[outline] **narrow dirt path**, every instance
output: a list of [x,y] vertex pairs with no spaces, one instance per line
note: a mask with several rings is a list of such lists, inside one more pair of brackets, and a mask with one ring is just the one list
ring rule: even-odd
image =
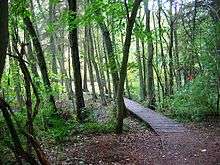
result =
[[90,135],[83,135],[77,136],[67,142],[56,145],[47,152],[50,157],[52,164],[73,164],[77,165],[81,164],[102,165],[216,165],[220,164],[220,136],[219,125],[217,126],[204,128],[203,126],[194,128],[188,127],[195,136],[191,136],[191,134],[182,134],[176,133],[176,136],[166,134],[162,137],[152,132],[142,130],[134,130],[134,132],[125,133],[121,135],[108,134]]
[[[153,132],[147,129],[146,125],[133,117],[130,116],[124,120],[125,131],[122,135],[108,134],[95,134],[73,135],[66,141],[54,144],[50,144],[46,149],[46,152],[52,164],[73,164],[110,165],[216,165],[220,164],[220,120],[216,121],[212,120],[208,122],[189,124],[180,124],[181,127],[180,132],[169,130],[169,132]],[[104,109],[100,104],[97,114],[102,114],[109,109]],[[136,103],[131,106],[138,105],[138,109],[142,109],[141,104]]]

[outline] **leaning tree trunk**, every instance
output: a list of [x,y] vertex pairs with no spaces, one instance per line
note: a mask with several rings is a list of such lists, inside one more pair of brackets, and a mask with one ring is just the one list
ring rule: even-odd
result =
[[35,48],[37,58],[40,69],[44,84],[45,88],[48,92],[49,100],[53,109],[56,111],[57,111],[56,105],[55,104],[55,100],[52,94],[52,89],[48,74],[47,67],[43,51],[39,40],[37,36],[36,32],[30,19],[26,14],[23,19],[25,25],[29,33],[29,34],[32,38],[33,44]]
[[112,78],[113,86],[114,90],[113,95],[114,93],[114,98],[116,98],[117,89],[118,87],[119,77],[118,72],[116,68],[117,66],[114,53],[113,46],[110,35],[110,33],[107,27],[104,22],[100,22],[99,24],[103,37],[104,43],[105,43],[108,56],[108,65],[110,69]]
[[[81,114],[82,108],[86,107],[85,106],[83,94],[82,85],[82,81],[80,69],[80,62],[78,46],[78,35],[77,28],[76,26],[72,27],[70,26],[69,37],[71,50],[72,58],[72,63],[74,75],[75,94],[76,98],[76,103],[77,117],[79,121],[82,121],[82,116]],[[68,0],[69,6],[69,11],[70,11],[72,16],[73,16],[71,21],[75,21],[77,13],[77,1],[75,0]],[[71,25],[71,23],[69,24]]]
[[123,57],[121,66],[120,71],[120,76],[118,89],[117,96],[117,105],[118,111],[117,120],[116,133],[122,133],[123,129],[123,122],[125,111],[125,106],[123,97],[124,91],[124,85],[127,73],[127,65],[128,61],[129,53],[131,42],[131,37],[134,24],[138,9],[142,0],[135,0],[133,4],[131,15],[128,19],[127,23],[126,34],[125,40],[123,48]]

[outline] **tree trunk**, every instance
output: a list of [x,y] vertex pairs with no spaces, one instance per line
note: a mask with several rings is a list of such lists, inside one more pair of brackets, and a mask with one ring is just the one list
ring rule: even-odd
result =
[[70,89],[69,90],[70,92],[69,99],[72,101],[74,112],[76,108],[75,107],[75,103],[74,99],[75,95],[73,91],[72,82],[73,81],[72,76],[71,69],[72,71],[71,64],[71,58],[70,47],[68,47],[68,75],[69,73],[68,77],[69,87]]
[[[6,56],[7,49],[8,43],[8,0],[1,0],[0,3],[0,83],[1,81],[4,69]],[[0,87],[1,89],[1,84]]]
[[[142,102],[144,99],[144,84],[143,71],[141,58],[140,51],[139,40],[136,36],[136,53],[138,66],[139,76],[139,82],[140,88],[139,95]],[[144,65],[143,67],[145,67]]]
[[[55,75],[57,75],[58,71],[57,70],[57,64],[56,55],[56,51],[55,36],[53,31],[49,34],[50,42],[50,50],[52,65],[52,73]],[[49,21],[50,26],[52,26],[54,19],[55,15],[54,11],[55,13],[55,5],[52,3],[55,3],[51,0],[49,0],[49,18],[48,23]]]
[[[83,107],[84,108],[85,106],[83,94],[82,85],[82,81],[80,69],[80,63],[78,45],[78,37],[77,28],[75,25],[74,27],[70,27],[71,29],[69,32],[69,37],[71,50],[72,58],[72,63],[74,75],[75,92],[76,98],[76,103],[77,117],[80,122],[82,122],[82,117],[81,112]],[[69,6],[69,11],[70,11],[72,16],[73,16],[71,21],[73,21],[76,19],[77,11],[77,1],[75,0],[68,0]]]
[[172,95],[173,95],[174,90],[173,88],[174,82],[173,69],[174,71],[173,64],[173,41],[174,31],[174,27],[173,12],[172,13],[173,8],[172,1],[174,0],[170,0],[170,36],[169,51],[169,94]]
[[84,40],[84,44],[83,42],[84,50],[84,57],[83,61],[84,65],[84,72],[83,85],[83,89],[85,92],[89,92],[87,82],[87,71],[88,65],[87,67],[88,62],[87,55],[87,47],[85,39]]
[[[70,90],[72,89],[70,89],[71,87],[69,84],[68,78],[67,71],[65,67],[65,63],[64,60],[65,62],[64,51],[64,46],[63,44],[59,44],[57,47],[58,52],[59,56],[57,60],[58,60],[60,68],[60,71],[62,75],[62,85],[64,82],[65,87],[68,97],[69,98],[73,96],[71,96],[72,94]],[[61,38],[63,39],[65,38],[62,38],[62,35]]]
[[96,74],[97,81],[100,94],[102,103],[104,105],[108,104],[106,102],[106,101],[104,93],[103,83],[102,85],[101,79],[100,72],[97,64],[95,60],[94,51],[94,45],[91,32],[91,28],[89,26],[88,31],[88,38],[90,42],[89,41],[90,46],[90,50],[91,54],[90,53],[91,60],[93,64]]
[[[158,68],[158,58],[159,60],[158,51],[158,34],[159,33],[155,32],[155,41],[156,39],[155,46],[155,53],[156,57],[155,68],[153,65],[154,70]],[[159,74],[155,71],[157,78],[157,92],[158,100],[159,104],[161,100],[160,83],[160,80],[161,82],[160,77]],[[157,28],[156,25],[155,18],[153,14],[152,20],[153,18],[153,22],[154,30]],[[161,84],[162,92],[163,96],[164,95],[162,82]]]
[[103,39],[105,43],[108,56],[109,61],[108,64],[108,65],[110,68],[112,79],[114,91],[113,94],[114,92],[114,98],[116,98],[116,95],[118,87],[119,77],[118,72],[116,68],[117,68],[117,64],[116,64],[114,52],[112,43],[109,30],[108,29],[104,22],[100,22],[99,25],[100,26],[103,37]]
[[106,46],[103,41],[104,56],[105,64],[106,64],[105,67],[107,79],[108,89],[108,97],[111,98],[112,98],[112,94],[111,83],[109,69],[109,64],[108,66],[109,62],[106,51]]
[[124,85],[127,73],[127,65],[128,61],[129,53],[131,42],[131,37],[134,24],[138,9],[142,0],[135,0],[133,4],[131,15],[128,19],[127,21],[126,34],[125,40],[123,48],[123,57],[121,66],[120,71],[120,76],[118,89],[117,96],[117,105],[118,111],[117,120],[116,133],[122,133],[123,129],[123,122],[125,111],[125,106],[123,97],[124,91]]
[[[10,69],[12,76],[13,80],[15,84],[14,91],[15,89],[16,94],[16,98],[20,108],[23,108],[24,104],[24,101],[21,90],[21,82],[19,69],[18,62],[17,60],[13,60],[12,57],[9,57],[9,68],[12,68]],[[8,50],[9,54],[12,54],[12,50],[11,43],[9,40],[8,46]]]
[[[175,57],[175,62],[176,76],[175,74],[176,78],[177,90],[181,87],[182,83],[181,76],[180,68],[179,55],[179,50],[178,46],[179,48],[178,41],[178,35],[177,31],[178,33],[177,29],[178,31],[177,26],[177,21],[175,21],[174,24],[174,44],[175,54],[173,55],[175,55],[174,59]],[[174,7],[175,9],[175,17],[177,17],[177,5],[176,2]]]
[[29,33],[29,34],[32,38],[33,43],[35,48],[36,53],[38,62],[40,68],[42,79],[43,77],[44,86],[48,94],[50,103],[51,103],[52,108],[56,111],[57,111],[56,105],[55,104],[55,100],[52,94],[52,90],[53,91],[51,86],[48,74],[47,67],[43,51],[40,43],[35,30],[31,21],[29,17],[27,16],[26,15],[23,19],[25,25]]
[[100,72],[101,80],[103,87],[104,89],[105,87],[105,91],[106,95],[108,93],[108,89],[107,88],[105,75],[104,70],[103,55],[103,53],[101,52],[103,52],[100,47],[100,42],[98,28],[97,31],[97,36],[94,31],[94,34],[93,32],[94,44],[95,48],[97,57],[98,58],[97,62],[98,60],[98,65]]
[[142,58],[143,72],[143,94],[145,99],[147,96],[147,88],[146,90],[147,86],[146,80],[147,82],[146,68],[147,67],[146,64],[146,59],[145,50],[145,46],[144,41],[141,41],[142,51]]
[[155,89],[154,82],[153,65],[153,57],[154,53],[153,46],[153,41],[151,33],[150,24],[150,10],[148,8],[148,3],[145,2],[144,5],[146,17],[146,30],[149,35],[148,42],[148,50],[147,67],[147,91],[148,107],[153,108],[155,107]]
[[87,50],[88,67],[88,69],[90,78],[90,82],[92,90],[92,99],[95,101],[97,98],[95,90],[94,79],[92,64],[91,59],[90,44],[90,43],[87,36],[88,36],[88,27],[85,27],[85,38],[87,47],[86,51]]
[[161,0],[158,0],[159,11],[158,12],[158,18],[159,34],[160,45],[161,53],[162,65],[164,77],[164,83],[165,81],[164,89],[165,87],[164,91],[164,95],[167,96],[168,96],[169,92],[169,87],[167,73],[167,69],[166,60],[163,49],[163,44],[162,39],[163,37],[161,21],[161,13],[162,7]]

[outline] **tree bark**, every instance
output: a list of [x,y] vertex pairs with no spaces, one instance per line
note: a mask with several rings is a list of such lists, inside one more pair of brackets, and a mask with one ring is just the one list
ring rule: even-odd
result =
[[145,1],[144,6],[146,17],[146,30],[148,34],[149,37],[148,38],[147,44],[148,48],[147,66],[147,91],[148,107],[153,108],[155,107],[155,89],[154,82],[153,65],[153,57],[154,53],[153,44],[153,40],[150,27],[150,10],[148,8],[148,2],[147,4]]
[[[177,91],[182,85],[181,75],[180,68],[179,55],[179,51],[178,36],[177,21],[175,21],[174,24],[174,45],[175,55],[174,53],[175,57],[174,56],[175,60],[175,67],[176,65],[175,70],[176,70],[175,77],[176,77]],[[175,17],[177,17],[177,6],[176,2],[174,6],[175,10]]]
[[[75,88],[76,102],[77,118],[81,123],[83,119],[81,114],[82,108],[86,107],[85,106],[83,94],[82,85],[82,81],[80,69],[80,62],[78,46],[78,34],[76,25],[73,27],[70,26],[69,37],[71,50],[72,58],[72,63],[74,75],[74,82]],[[69,6],[69,11],[72,13],[70,14],[74,17],[69,21],[75,21],[77,13],[77,1],[75,0],[68,0]]]
[[11,111],[10,106],[6,103],[4,99],[0,97],[0,108],[3,114],[3,116],[6,122],[8,128],[11,135],[12,140],[14,145],[14,148],[15,156],[20,160],[24,159],[31,164],[36,165],[38,165],[38,163],[34,158],[24,151],[23,146],[22,148],[21,142],[18,136],[18,134],[15,128],[12,120],[9,111]]
[[117,119],[116,133],[122,133],[123,129],[123,122],[125,111],[125,106],[123,97],[124,91],[124,85],[127,73],[127,65],[128,61],[129,53],[131,42],[131,37],[134,24],[138,9],[142,0],[135,0],[133,4],[131,15],[128,19],[127,21],[126,34],[125,40],[123,48],[123,57],[121,66],[120,71],[120,76],[118,89],[117,94],[117,106],[118,110]]
[[[139,96],[142,102],[144,99],[144,89],[145,91],[144,86],[144,84],[143,71],[141,58],[140,49],[139,40],[136,36],[136,53],[138,66],[139,76],[139,83],[140,87],[139,92]],[[145,67],[144,65],[143,67]]]
[[[5,65],[6,54],[7,50],[8,42],[8,34],[9,36],[8,31],[8,0],[1,0],[0,3],[0,83],[1,81]],[[0,87],[1,89],[1,84]]]
[[104,93],[103,83],[102,85],[101,79],[100,72],[97,64],[95,60],[94,51],[94,45],[91,32],[91,28],[89,26],[88,28],[88,37],[90,46],[90,50],[88,50],[92,53],[90,55],[92,63],[94,67],[96,73],[96,77],[97,81],[100,94],[102,103],[104,105],[108,104],[106,102],[106,101]]
[[146,62],[145,47],[144,41],[141,41],[142,51],[142,58],[143,72],[143,94],[145,99],[147,96],[147,82],[146,67],[147,69]]
[[165,87],[164,91],[164,95],[167,96],[168,96],[169,92],[169,86],[168,82],[167,69],[166,60],[163,49],[163,44],[162,40],[163,36],[162,30],[161,19],[161,13],[162,7],[161,0],[158,0],[159,11],[158,12],[158,18],[159,34],[160,45],[161,53],[162,65],[164,77],[164,83],[165,81],[164,89]]
[[174,78],[173,69],[174,71],[173,64],[173,48],[174,32],[174,25],[173,14],[172,9],[173,11],[173,4],[172,6],[173,0],[170,0],[170,36],[169,51],[169,94],[172,95],[173,95],[174,89],[173,90],[174,82]]
[[[54,75],[57,75],[58,72],[57,67],[56,51],[55,36],[53,30],[49,35],[50,41],[50,49],[52,65],[52,71]],[[53,0],[49,0],[49,19],[48,21],[50,26],[52,26],[54,19],[55,16],[54,11],[55,13],[55,7],[52,1]]]
[[24,16],[23,19],[25,25],[29,33],[29,34],[32,38],[33,43],[35,48],[36,53],[38,62],[40,69],[44,84],[44,86],[47,92],[49,97],[49,101],[50,101],[52,107],[55,111],[56,113],[57,109],[55,104],[55,100],[52,93],[53,90],[52,89],[48,74],[47,67],[43,51],[39,40],[37,36],[36,32],[30,19],[28,16]]
[[117,69],[117,65],[115,59],[114,51],[113,49],[113,45],[111,40],[110,33],[107,27],[104,22],[99,22],[99,24],[103,37],[104,43],[105,43],[108,56],[109,61],[108,64],[108,65],[110,68],[112,79],[114,91],[113,94],[114,94],[114,98],[116,98],[117,89],[118,87],[119,77]]
[[84,50],[84,57],[83,55],[84,59],[83,57],[84,68],[84,72],[83,85],[83,89],[85,92],[89,92],[87,82],[87,73],[88,63],[87,50],[86,41],[85,40],[87,39],[84,39],[84,44],[83,42]]
[[88,27],[85,27],[85,37],[87,48],[87,54],[88,64],[88,68],[90,80],[90,82],[92,90],[92,98],[94,102],[97,98],[95,89],[94,80],[93,69],[91,59],[90,44],[90,43],[87,36],[88,36]]
[[106,65],[105,66],[107,79],[108,89],[108,97],[111,98],[112,98],[112,94],[111,83],[109,69],[109,64],[108,66],[109,62],[106,51],[106,46],[103,41],[104,56],[105,63]]

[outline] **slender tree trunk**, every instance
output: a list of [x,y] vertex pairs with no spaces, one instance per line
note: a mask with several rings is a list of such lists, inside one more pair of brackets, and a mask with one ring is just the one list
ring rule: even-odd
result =
[[6,122],[8,128],[11,135],[12,140],[14,145],[14,150],[16,158],[17,156],[17,161],[19,158],[20,162],[22,162],[21,160],[23,159],[30,163],[30,164],[37,165],[38,165],[38,163],[34,158],[24,151],[23,146],[22,148],[21,142],[18,136],[18,134],[15,128],[12,120],[11,117],[10,113],[9,113],[11,110],[9,106],[5,101],[4,99],[0,97],[0,108],[3,114],[3,116]]
[[[23,60],[23,56],[25,55],[25,44],[23,43],[21,43],[21,50],[19,53],[17,46],[17,45],[14,41],[14,44],[13,44],[18,56],[19,60],[19,65],[23,75],[24,79],[25,88],[26,96],[26,100],[25,105],[26,103],[27,117],[27,130],[28,134],[32,135],[33,137],[33,127],[32,112],[33,114],[32,107],[32,102],[31,85],[31,81],[32,83],[31,77],[26,65]],[[28,136],[27,138],[27,153],[32,153],[32,149],[31,140]]]
[[87,53],[88,65],[88,69],[90,78],[90,82],[92,90],[92,99],[95,101],[97,98],[95,90],[94,79],[92,64],[91,59],[90,43],[88,39],[88,27],[85,27],[85,37],[87,48]]
[[131,15],[128,19],[127,23],[126,34],[125,40],[123,48],[123,57],[121,66],[120,71],[120,76],[118,89],[117,96],[117,105],[118,111],[117,120],[116,133],[122,133],[123,129],[123,122],[125,111],[125,106],[123,97],[124,89],[124,85],[127,73],[127,65],[128,61],[129,53],[131,42],[131,37],[134,24],[138,9],[142,0],[135,0],[133,4]]
[[[175,66],[176,72],[176,79],[177,89],[179,89],[181,87],[182,83],[181,77],[180,66],[179,57],[179,53],[178,36],[177,21],[175,21],[174,24],[174,43],[175,55],[174,53],[175,57],[175,61],[176,67]],[[176,2],[174,7],[175,9],[175,16],[177,16],[177,5]]]
[[93,64],[96,74],[97,81],[100,94],[102,103],[104,105],[108,104],[106,102],[106,101],[104,93],[103,83],[102,85],[101,79],[100,72],[97,64],[95,60],[94,51],[94,45],[91,32],[91,28],[88,28],[88,36],[90,43],[89,41],[90,46],[90,50],[91,54],[90,53],[91,60]]
[[96,54],[98,57],[98,64],[100,72],[101,77],[101,81],[103,86],[105,89],[105,93],[108,94],[108,90],[107,86],[106,79],[104,71],[103,55],[103,53],[101,52],[103,52],[100,47],[100,42],[98,28],[97,30],[97,35],[95,35],[95,31],[93,34],[94,42],[96,53]]
[[41,73],[43,79],[44,85],[49,97],[49,100],[53,109],[56,111],[57,111],[56,105],[55,104],[55,100],[52,94],[52,90],[53,92],[51,85],[48,74],[47,67],[43,51],[40,43],[35,30],[31,21],[29,17],[27,16],[23,17],[24,23],[29,33],[29,34],[32,38],[33,43],[35,48],[37,58]]
[[[56,51],[55,37],[54,32],[52,32],[48,35],[50,35],[50,51],[52,62],[52,71],[54,75],[57,75],[58,72],[57,67]],[[54,20],[55,14],[54,15],[55,10],[55,6],[53,1],[51,0],[49,0],[49,21],[48,19],[49,24],[51,24],[52,25]]]
[[161,18],[161,13],[162,7],[161,0],[158,0],[159,11],[158,12],[158,18],[159,34],[159,38],[160,44],[161,54],[162,64],[164,79],[165,83],[164,88],[165,88],[164,92],[165,91],[164,95],[167,96],[168,96],[169,92],[169,86],[168,82],[167,69],[166,60],[163,49],[163,41],[162,43],[163,38],[162,35],[163,35],[162,31]]
[[[155,53],[156,57],[155,68],[158,68],[158,57],[159,59],[158,54],[158,34],[156,31],[155,36],[155,41],[156,39],[155,44]],[[159,74],[156,73],[156,70],[155,72],[157,76],[157,92],[158,100],[159,104],[161,100],[160,83],[160,79]],[[152,18],[154,19],[153,20],[154,30],[156,29],[156,24],[154,14]],[[161,86],[163,95],[164,95],[163,89],[163,85]]]
[[[141,58],[140,49],[139,40],[136,36],[136,53],[138,66],[139,74],[139,82],[140,88],[139,95],[142,102],[144,99],[144,84],[143,71]],[[144,65],[143,67],[145,67]]]
[[169,51],[169,94],[172,95],[173,95],[174,90],[173,88],[174,84],[174,80],[173,71],[174,70],[173,65],[173,46],[174,30],[174,25],[173,14],[172,9],[173,11],[173,4],[172,6],[173,0],[170,0],[170,36]]
[[[69,32],[70,45],[71,49],[72,58],[72,62],[74,74],[75,93],[76,97],[76,103],[77,117],[79,121],[82,121],[82,117],[81,114],[82,108],[86,107],[85,106],[83,94],[82,85],[82,81],[80,69],[80,63],[78,45],[78,40],[77,27],[71,27],[71,29]],[[68,0],[69,6],[69,12],[70,10],[72,17],[73,15],[73,22],[76,18],[77,12],[77,1],[75,0]]]
[[153,108],[155,107],[155,89],[154,82],[153,65],[153,58],[154,52],[153,45],[153,41],[151,33],[150,24],[150,10],[148,8],[148,3],[145,2],[144,5],[146,17],[146,30],[149,35],[148,42],[148,50],[147,67],[147,93],[148,103],[148,107]]
[[112,98],[112,94],[111,83],[110,76],[109,67],[108,63],[109,65],[109,61],[107,56],[106,47],[105,43],[103,41],[103,46],[104,56],[104,60],[106,65],[105,66],[107,80],[108,88],[108,97],[111,98]]
[[30,38],[28,34],[26,34],[26,42],[28,42],[27,49],[28,53],[27,54],[27,59],[29,62],[31,67],[31,71],[36,79],[39,79],[40,78],[37,68],[36,60],[37,60],[35,56],[34,57],[34,53],[32,47],[32,43]]
[[[9,68],[11,68],[10,71],[12,75],[13,79],[15,83],[15,87],[14,87],[16,94],[16,98],[20,108],[22,108],[24,105],[24,100],[22,96],[21,86],[21,82],[19,69],[18,62],[17,60],[13,60],[12,57],[9,57]],[[9,42],[8,45],[8,50],[9,54],[12,54],[12,48],[10,43],[12,42]]]
[[73,79],[72,78],[72,74],[71,69],[72,71],[71,64],[72,60],[71,62],[71,56],[70,47],[68,47],[68,75],[69,73],[68,78],[69,76],[68,80],[70,89],[70,92],[69,99],[72,101],[74,112],[76,108],[75,107],[75,100],[74,102],[75,95],[73,91],[72,83]]
[[[62,75],[62,84],[64,83],[67,94],[69,98],[73,97],[71,96],[72,94],[70,90],[71,87],[68,80],[67,69],[66,71],[65,64],[64,49],[64,45],[62,44],[61,46],[61,44],[57,46],[57,48],[59,56],[57,60],[58,60],[60,68],[60,71]],[[63,37],[60,38],[64,39]]]
[[87,69],[88,65],[87,67],[88,62],[87,55],[87,48],[85,38],[84,40],[84,44],[83,42],[84,48],[84,60],[83,58],[84,66],[84,71],[83,86],[83,90],[86,92],[90,91],[88,90],[87,81]]
[[[1,0],[0,3],[0,81],[1,83],[2,76],[4,69],[6,56],[8,41],[8,0]],[[1,84],[0,87],[1,89]]]
[[128,76],[126,76],[125,84],[125,88],[127,92],[127,96],[130,100],[132,98],[131,95],[129,83]]
[[146,90],[147,86],[147,82],[146,84],[147,81],[146,68],[147,67],[146,64],[146,59],[145,50],[145,46],[144,41],[141,41],[142,51],[142,59],[143,73],[143,94],[145,99],[147,96],[147,88]]
[[108,56],[109,61],[108,65],[110,68],[112,79],[114,91],[113,94],[114,92],[114,98],[116,98],[117,89],[118,87],[119,77],[116,67],[117,69],[117,63],[116,65],[115,57],[114,53],[113,46],[110,35],[110,33],[107,27],[104,23],[104,22],[100,23],[99,24],[99,25],[101,29],[103,37],[103,39],[105,43]]

